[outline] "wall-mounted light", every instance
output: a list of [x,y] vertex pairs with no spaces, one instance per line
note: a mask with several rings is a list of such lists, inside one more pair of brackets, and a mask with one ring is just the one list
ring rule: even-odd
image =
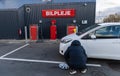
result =
[[73,23],[76,23],[78,21],[74,20],[73,19]]
[[40,25],[42,22],[42,20],[39,20]]
[[87,3],[84,3],[84,6],[87,6]]

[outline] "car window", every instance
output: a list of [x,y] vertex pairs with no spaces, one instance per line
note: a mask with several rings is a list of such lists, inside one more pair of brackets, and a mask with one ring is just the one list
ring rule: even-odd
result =
[[120,26],[118,25],[114,26],[109,26],[101,28],[95,31],[95,34],[96,38],[116,38],[120,37]]
[[91,26],[90,26],[76,33],[77,36],[78,34],[78,36],[90,30],[99,26],[101,26],[96,24]]

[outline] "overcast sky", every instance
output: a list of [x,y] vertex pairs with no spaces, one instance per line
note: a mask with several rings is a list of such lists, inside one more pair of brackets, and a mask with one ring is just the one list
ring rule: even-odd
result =
[[97,13],[99,11],[103,11],[109,8],[116,7],[120,7],[120,0],[96,0],[97,2],[97,4],[96,7],[97,5],[96,9]]

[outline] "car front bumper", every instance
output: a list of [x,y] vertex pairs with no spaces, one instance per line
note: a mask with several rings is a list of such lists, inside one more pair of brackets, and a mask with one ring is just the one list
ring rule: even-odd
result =
[[61,55],[65,55],[64,54],[69,46],[70,46],[70,43],[60,43],[59,48],[59,52]]

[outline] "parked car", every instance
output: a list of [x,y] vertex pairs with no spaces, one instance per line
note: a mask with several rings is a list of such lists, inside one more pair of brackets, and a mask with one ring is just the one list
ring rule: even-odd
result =
[[71,44],[72,41],[75,40],[79,40],[86,51],[87,54],[89,58],[94,58],[109,59],[120,60],[120,23],[103,23],[99,24],[96,24],[85,29],[77,33],[72,34],[64,37],[62,38],[60,43],[59,52],[61,55],[65,55],[64,54],[67,49]]

